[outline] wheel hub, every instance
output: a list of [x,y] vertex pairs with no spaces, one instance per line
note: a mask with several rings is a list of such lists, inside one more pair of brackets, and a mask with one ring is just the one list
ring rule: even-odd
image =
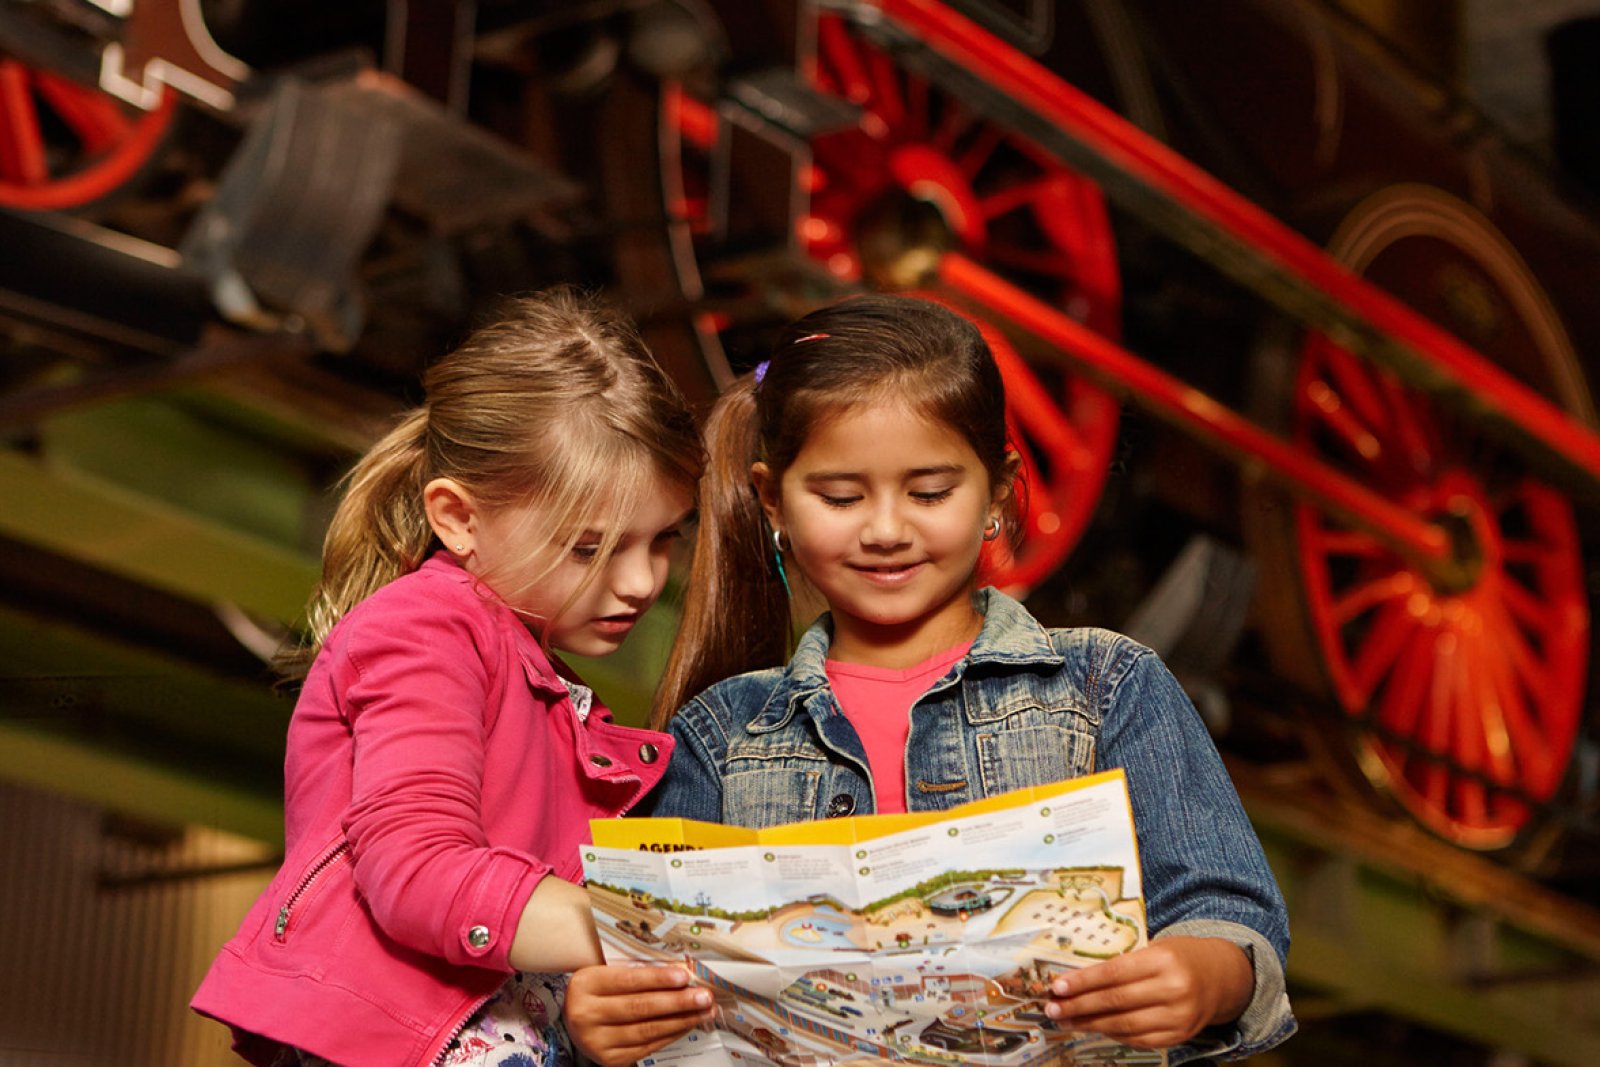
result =
[[1489,563],[1490,552],[1495,535],[1485,510],[1476,493],[1446,487],[1443,500],[1421,511],[1444,531],[1450,543],[1450,553],[1445,559],[1429,563],[1422,569],[1423,576],[1438,595],[1453,596],[1467,593],[1479,584]]
[[879,287],[894,290],[916,289],[928,285],[937,274],[940,260],[946,252],[957,245],[958,239],[946,215],[936,204],[896,188],[863,213],[858,230],[858,250],[863,276]]

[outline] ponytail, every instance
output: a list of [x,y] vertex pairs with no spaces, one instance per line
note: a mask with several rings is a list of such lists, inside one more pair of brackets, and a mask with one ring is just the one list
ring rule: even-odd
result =
[[703,430],[708,462],[699,488],[699,519],[691,578],[686,593],[678,633],[657,694],[650,725],[660,730],[678,708],[710,684],[749,670],[784,664],[791,641],[789,597],[777,569],[772,536],[751,480],[750,470],[757,457],[754,382],[746,375],[723,393],[710,412]]
[[302,642],[278,656],[277,667],[292,677],[302,677],[332,628],[348,610],[385,584],[419,567],[435,542],[421,500],[426,464],[427,409],[421,406],[407,413],[400,423],[370,449],[347,477],[345,491],[324,538],[322,574],[307,609],[307,632]]

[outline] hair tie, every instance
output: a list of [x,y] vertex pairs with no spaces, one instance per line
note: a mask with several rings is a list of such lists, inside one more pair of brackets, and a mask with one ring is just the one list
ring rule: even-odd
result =
[[762,382],[769,368],[770,360],[762,360],[754,369],[754,383],[759,386]]
[[827,339],[831,336],[826,333],[818,332],[797,339],[793,344],[800,344],[814,340]]

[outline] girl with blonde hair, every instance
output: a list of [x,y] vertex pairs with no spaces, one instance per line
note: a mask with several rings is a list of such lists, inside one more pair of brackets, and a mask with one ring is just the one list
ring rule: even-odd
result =
[[601,656],[614,651],[663,590],[672,549],[691,513],[702,454],[692,414],[628,322],[605,306],[566,289],[519,300],[426,372],[426,399],[359,461],[325,540],[323,573],[309,610],[309,638],[290,665],[308,666],[288,731],[286,768],[286,852],[282,867],[212,965],[191,1006],[231,1026],[237,1051],[253,1064],[400,1067],[437,1064],[558,1065],[571,1055],[559,1014],[567,972],[601,961],[578,861],[591,818],[623,814],[662,776],[673,742],[656,732],[619,725],[558,654]]

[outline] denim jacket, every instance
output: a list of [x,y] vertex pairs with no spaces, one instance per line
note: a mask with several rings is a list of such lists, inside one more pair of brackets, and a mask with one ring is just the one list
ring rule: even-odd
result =
[[[1126,771],[1138,841],[1150,928],[1156,937],[1180,935],[1220,937],[1240,945],[1253,961],[1255,989],[1247,1009],[1234,1026],[1210,1028],[1170,1055],[1174,1065],[1203,1058],[1238,1059],[1286,1040],[1296,1026],[1285,991],[1284,969],[1289,940],[1285,905],[1263,852],[1212,741],[1187,696],[1156,654],[1127,638],[1098,628],[1046,630],[1015,600],[990,588],[975,595],[985,622],[969,653],[912,705],[905,763],[907,811],[936,811],[1026,786],[1046,784],[1114,767]],[[712,686],[679,711],[669,726],[677,744],[665,776],[651,800],[653,814],[756,827],[874,812],[873,785],[863,746],[831,693],[824,667],[832,631],[826,614],[804,634],[787,667],[743,674]]]

